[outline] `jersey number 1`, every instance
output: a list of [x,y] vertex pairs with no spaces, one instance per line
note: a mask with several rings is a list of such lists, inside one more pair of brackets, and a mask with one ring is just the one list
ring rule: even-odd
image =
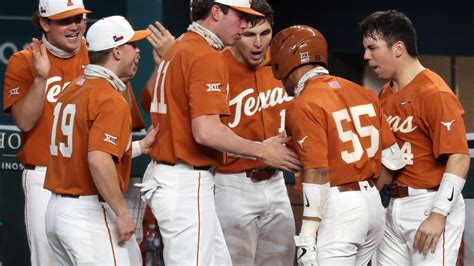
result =
[[[73,146],[73,133],[74,119],[76,111],[76,104],[67,104],[62,111],[61,121],[60,128],[62,135],[67,139],[66,143],[60,142],[59,145],[59,150],[64,157],[71,158]],[[58,128],[58,124],[61,111],[62,103],[58,102],[55,106],[53,116],[54,116],[52,128],[50,150],[50,154],[54,156],[58,156],[58,147],[56,143],[56,135]]]

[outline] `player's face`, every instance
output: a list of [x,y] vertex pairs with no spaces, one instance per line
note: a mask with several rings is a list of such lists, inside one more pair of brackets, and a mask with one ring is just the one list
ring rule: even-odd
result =
[[245,63],[247,66],[255,68],[263,64],[264,64],[265,56],[267,49],[270,44],[272,36],[272,28],[270,23],[266,20],[262,20],[252,27],[250,23],[248,26],[243,32],[241,36],[241,39],[236,42],[234,46],[231,48],[233,53],[237,58],[241,62]]
[[87,19],[81,14],[75,16],[59,20],[49,20],[49,22],[42,19],[41,24],[46,35],[47,40],[52,44],[58,48],[67,52],[71,52],[79,48],[85,32],[87,23]]
[[365,50],[364,54],[364,58],[368,63],[378,77],[382,79],[389,80],[394,77],[394,71],[396,62],[395,59],[397,58],[393,48],[388,46],[386,40],[382,39],[380,34],[375,34],[372,36],[367,36],[363,38],[363,45]]
[[244,17],[243,13],[230,8],[227,14],[222,13],[219,23],[219,27],[217,35],[222,41],[225,45],[230,46],[234,45],[236,41],[240,39],[242,33],[247,27],[247,21]]
[[126,82],[132,79],[135,75],[137,71],[140,57],[140,51],[138,47],[137,47],[135,43],[127,43],[118,47],[122,52],[122,60],[121,64],[123,68],[119,76],[119,77],[122,81]]

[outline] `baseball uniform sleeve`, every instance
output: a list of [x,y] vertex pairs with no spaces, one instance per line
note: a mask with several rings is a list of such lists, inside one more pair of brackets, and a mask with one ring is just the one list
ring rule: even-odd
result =
[[422,107],[422,111],[424,115],[424,121],[428,126],[429,133],[433,143],[433,152],[436,159],[443,154],[451,154],[455,153],[468,154],[468,150],[464,123],[463,119],[464,111],[460,103],[453,93],[442,91],[436,91],[424,99]]
[[287,131],[292,137],[292,145],[295,149],[305,170],[319,168],[328,167],[328,150],[327,127],[325,115],[321,107],[317,106],[296,106],[294,102],[287,111]]
[[132,126],[133,130],[140,130],[144,128],[145,128],[145,123],[142,117],[137,103],[132,85],[129,81],[127,84],[127,88],[130,96],[130,101],[132,105],[131,110],[132,122]]
[[189,89],[188,94],[190,111],[192,119],[204,115],[229,115],[230,113],[227,101],[228,89],[228,68],[222,55],[217,53],[212,53],[201,56],[194,61],[189,71]]
[[382,150],[388,148],[396,142],[396,139],[386,119],[386,117],[383,112],[383,110],[381,106],[381,103],[377,96],[372,90],[368,89],[367,89],[371,98],[372,103],[376,111],[377,116],[380,120],[380,142],[381,146],[380,147]]
[[34,78],[34,74],[32,70],[31,59],[31,54],[27,53],[25,51],[16,53],[11,56],[5,72],[4,88],[3,101],[3,109],[5,113],[10,114],[10,107],[24,96],[33,82]]
[[141,105],[143,109],[144,110],[148,113],[150,113],[150,109],[151,101],[152,101],[150,93],[149,93],[147,84],[146,83],[142,91],[141,96]]
[[124,154],[130,140],[131,128],[131,118],[129,106],[124,99],[120,99],[121,96],[112,97],[104,95],[91,95],[89,110],[90,119],[93,124],[91,127],[89,135],[88,151],[92,151],[97,150],[106,152],[120,159]]

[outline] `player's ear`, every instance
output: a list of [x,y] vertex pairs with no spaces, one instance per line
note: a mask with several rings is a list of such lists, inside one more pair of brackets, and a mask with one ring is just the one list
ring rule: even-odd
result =
[[221,8],[217,5],[213,5],[210,10],[209,15],[214,21],[218,21],[220,18],[221,12],[222,12]]
[[48,33],[50,30],[50,23],[49,19],[45,18],[39,18],[39,24],[42,29],[45,33]]
[[406,49],[405,45],[402,41],[398,41],[392,46],[392,50],[393,50],[396,57],[398,58],[402,56],[402,55],[406,53]]
[[116,60],[120,60],[121,58],[121,50],[119,45],[118,47],[114,47],[112,50],[111,54],[114,59]]

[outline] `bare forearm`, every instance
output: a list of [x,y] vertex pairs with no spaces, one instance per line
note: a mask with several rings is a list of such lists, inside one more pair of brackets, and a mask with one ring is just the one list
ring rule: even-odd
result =
[[98,151],[92,151],[88,153],[88,158],[89,166],[94,183],[98,191],[102,197],[110,206],[116,215],[120,216],[128,213],[127,207],[124,199],[122,191],[120,189],[116,169],[111,155],[104,152]]
[[306,183],[320,184],[324,184],[329,182],[329,169],[327,168],[318,168],[316,169],[309,169],[304,171],[303,176],[303,182]]
[[36,77],[33,83],[30,87],[28,91],[23,98],[18,101],[13,105],[11,110],[13,119],[18,128],[25,132],[30,131],[36,124],[42,113],[45,99],[46,79],[38,77]]
[[470,156],[466,154],[451,154],[448,159],[445,172],[454,174],[462,178],[466,179],[468,170],[469,170],[470,160]]
[[262,158],[261,152],[262,146],[261,142],[251,141],[243,138],[237,135],[230,129],[221,123],[219,122],[211,126],[211,130],[208,126],[200,126],[193,124],[193,131],[195,140],[200,144],[225,152],[231,153],[236,155],[255,158],[260,159]]

